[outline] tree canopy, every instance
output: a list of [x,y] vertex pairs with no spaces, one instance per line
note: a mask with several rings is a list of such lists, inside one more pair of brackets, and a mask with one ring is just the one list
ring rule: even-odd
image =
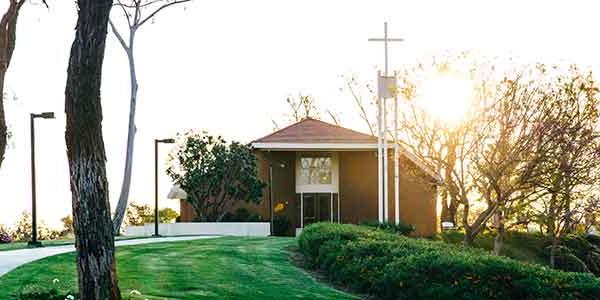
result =
[[201,221],[220,221],[231,206],[239,201],[254,203],[259,203],[265,183],[259,180],[258,173],[257,160],[250,146],[233,141],[229,143],[219,136],[213,136],[203,133],[190,131],[181,135],[177,151],[170,156],[170,165],[167,169],[167,173],[175,183],[188,193],[187,201],[193,206],[197,219]]

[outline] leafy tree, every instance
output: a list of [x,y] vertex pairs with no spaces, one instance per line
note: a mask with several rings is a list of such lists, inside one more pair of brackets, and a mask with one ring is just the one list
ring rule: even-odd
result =
[[32,231],[31,225],[32,223],[31,214],[27,212],[22,212],[20,217],[15,224],[13,228],[12,235],[15,240],[26,241],[31,239],[31,235]]
[[[31,214],[28,212],[24,211],[19,218],[16,223],[11,233],[13,240],[28,241],[31,239],[32,227],[31,228],[32,223]],[[38,239],[43,240],[51,240],[56,239],[60,237],[60,232],[56,230],[50,229],[45,222],[41,222],[37,224]]]
[[259,203],[265,184],[259,180],[257,172],[257,161],[250,146],[235,142],[228,143],[220,137],[211,136],[204,133],[198,133],[190,131],[184,134],[178,147],[177,152],[170,157],[170,165],[166,172],[175,183],[180,185],[188,194],[187,200],[194,209],[197,217],[201,221],[220,221],[230,207],[238,201],[244,201],[252,203]]
[[537,110],[541,115],[536,134],[534,157],[527,170],[531,178],[530,183],[533,188],[538,190],[538,218],[541,222],[552,245],[550,264],[555,267],[555,254],[561,240],[566,234],[575,232],[577,225],[585,223],[584,217],[593,215],[593,211],[598,209],[596,199],[589,197],[600,177],[599,167],[600,155],[600,136],[596,128],[600,115],[598,93],[599,89],[591,73],[584,73],[575,66],[571,66],[566,72],[555,67],[550,70],[541,65],[545,73],[561,71],[560,75],[553,76],[550,84],[545,87],[543,100],[538,103]]
[[[143,225],[147,223],[154,223],[154,208],[147,204],[141,204],[131,203],[128,208],[125,221],[127,225],[139,226]],[[179,215],[176,211],[172,209],[167,207],[159,210],[159,223],[170,223],[174,221]]]
[[513,225],[520,222],[514,222],[517,216],[524,216],[520,213],[533,199],[529,196],[537,192],[526,184],[536,178],[527,169],[532,160],[532,154],[535,148],[535,137],[539,129],[540,115],[538,108],[543,100],[543,83],[546,77],[537,66],[531,67],[526,66],[513,73],[507,75],[499,82],[496,95],[482,113],[483,123],[485,129],[482,133],[480,146],[475,152],[472,162],[476,171],[480,175],[476,183],[479,192],[490,207],[497,207],[493,213],[493,228],[496,232],[494,243],[494,254],[500,255],[505,233],[509,224]]
[[142,26],[155,18],[158,13],[169,7],[191,1],[192,0],[116,0],[115,6],[127,23],[127,36],[124,35],[124,30],[120,31],[113,22],[114,18],[109,21],[112,31],[122,47],[127,57],[128,61],[130,80],[130,104],[126,152],[125,164],[120,194],[113,218],[114,233],[119,234],[121,225],[123,221],[127,207],[131,182],[134,148],[134,142],[136,130],[135,118],[137,102],[138,86],[135,60],[134,57],[134,47],[136,35]]
[[[514,70],[500,70],[492,63],[459,56],[441,60],[434,59],[431,67],[421,64],[404,70],[400,76],[402,94],[408,100],[402,113],[403,119],[402,127],[405,137],[401,142],[442,176],[441,198],[442,202],[442,220],[457,223],[458,212],[461,212],[460,222],[465,232],[464,245],[471,245],[477,235],[486,228],[494,229],[496,233],[494,252],[500,254],[505,230],[531,221],[531,195],[536,192],[526,182],[534,179],[529,174],[524,172],[533,150],[539,114],[535,107],[542,101],[540,85],[534,81],[545,79],[536,67],[522,66]],[[433,72],[457,73],[473,82],[473,97],[468,110],[461,120],[448,124],[436,119],[435,115],[418,104],[418,96],[424,87],[420,83],[430,78],[431,68]]]
[[162,223],[171,223],[175,221],[179,216],[179,212],[178,214],[174,209],[168,207],[161,209],[160,209],[158,213],[159,213],[159,222]]
[[117,282],[114,239],[110,210],[108,183],[106,176],[106,157],[102,131],[102,113],[100,92],[107,31],[110,11],[112,7],[112,0],[77,0],[78,14],[74,40],[71,48],[66,80],[65,97],[66,127],[65,134],[69,167],[75,235],[79,298],[91,300],[116,300],[121,298]]
[[[477,195],[477,181],[480,176],[476,171],[472,162],[481,145],[485,131],[484,120],[481,115],[485,100],[492,96],[489,91],[493,91],[497,82],[490,78],[491,68],[486,66],[487,62],[480,62],[465,55],[437,58],[404,68],[398,74],[400,83],[399,88],[400,95],[406,100],[400,104],[401,136],[399,143],[441,176],[440,196],[441,200],[441,222],[450,222],[461,225],[465,231],[464,243],[468,246],[472,245],[474,239],[485,227],[496,206],[492,203],[484,203],[483,208],[475,212],[471,210],[472,206],[481,202]],[[473,86],[473,98],[470,102],[471,106],[462,119],[452,123],[442,121],[420,102],[429,78],[455,75],[479,83]],[[481,70],[481,74],[471,73],[474,69]],[[444,99],[444,101],[459,100],[465,99]],[[463,215],[459,216],[459,207]]]
[[63,225],[63,229],[61,230],[60,235],[64,237],[71,236],[74,234],[74,230],[73,219],[71,215],[68,215],[60,219]]

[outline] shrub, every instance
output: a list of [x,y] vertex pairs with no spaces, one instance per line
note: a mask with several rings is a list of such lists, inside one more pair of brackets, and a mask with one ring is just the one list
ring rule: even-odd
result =
[[0,232],[0,244],[7,244],[13,242],[13,240],[11,236],[7,233],[3,232]]
[[392,222],[380,222],[376,220],[371,221],[366,221],[361,223],[361,225],[366,226],[373,227],[377,229],[380,229],[384,231],[392,233],[396,233],[404,235],[408,235],[414,232],[415,228],[413,225],[400,222],[396,224]]
[[4,225],[0,225],[0,244],[5,244],[13,242],[13,238],[12,238],[10,233],[8,229]]
[[229,212],[225,214],[221,220],[221,222],[259,222],[263,219],[262,218],[259,214],[252,212],[245,208],[237,208],[233,213]]
[[332,280],[343,284],[360,293],[365,293],[383,299],[600,299],[600,280],[589,274],[583,274],[563,272],[532,264],[524,264],[508,258],[492,256],[480,250],[421,239],[414,239],[362,226],[319,223],[305,228],[299,238],[300,249],[314,266],[320,269]]
[[[127,225],[136,226],[142,226],[147,223],[154,223],[154,208],[148,204],[142,204],[130,203],[128,206],[126,211],[125,222]],[[167,207],[158,211],[160,223],[171,223],[176,220],[180,216],[174,209]],[[65,228],[67,228],[67,223],[63,220]]]
[[595,247],[600,247],[600,236],[592,234],[587,234],[585,237],[586,240],[591,244],[597,246]]
[[561,249],[564,248],[568,249],[568,254],[563,255],[564,249],[561,253],[561,255],[558,260],[557,268],[567,271],[590,272],[600,277],[600,252],[600,247],[595,244],[596,240],[592,237],[581,234],[570,234],[561,239]]
[[[564,246],[557,246],[555,250],[555,268],[560,270],[572,272],[576,272],[589,273],[590,271],[587,266],[585,262],[576,255],[573,250],[568,247]],[[552,246],[548,246],[546,249],[547,256],[549,257],[552,250]]]
[[276,236],[284,236],[288,235],[289,230],[291,226],[291,222],[289,221],[287,217],[282,215],[283,216],[275,216],[273,220],[273,235]]
[[69,292],[64,292],[70,289],[57,278],[52,280],[52,285],[48,287],[36,284],[28,284],[23,286],[14,296],[15,299],[22,300],[73,300],[78,299],[77,293]]
[[16,299],[21,300],[56,300],[77,299],[73,293],[64,294],[60,293],[57,289],[52,288],[52,289],[30,288],[22,291],[18,293]]

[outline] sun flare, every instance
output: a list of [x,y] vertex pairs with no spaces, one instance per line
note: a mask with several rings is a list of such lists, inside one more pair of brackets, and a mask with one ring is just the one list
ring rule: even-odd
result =
[[441,75],[429,79],[424,83],[422,91],[417,100],[424,109],[436,119],[449,125],[455,124],[464,119],[472,103],[474,87],[472,81],[458,77],[447,75]]

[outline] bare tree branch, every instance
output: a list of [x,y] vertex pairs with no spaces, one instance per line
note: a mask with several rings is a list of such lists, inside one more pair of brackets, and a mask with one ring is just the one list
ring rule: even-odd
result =
[[179,4],[191,1],[192,0],[178,0],[163,5],[157,9],[141,21],[142,22],[137,23],[137,27],[139,27],[141,26],[150,19],[154,17],[157,13],[166,8],[170,6]]

